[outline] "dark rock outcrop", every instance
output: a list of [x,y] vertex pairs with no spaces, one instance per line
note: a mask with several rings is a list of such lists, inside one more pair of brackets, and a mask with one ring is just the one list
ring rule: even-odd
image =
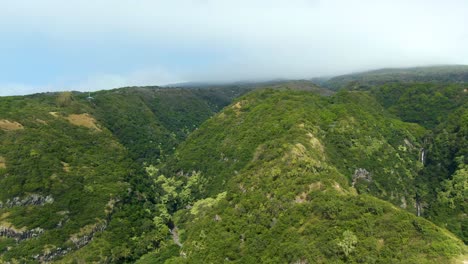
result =
[[56,248],[56,249],[39,255],[35,255],[33,258],[41,263],[47,263],[52,261],[57,258],[62,257],[69,253],[72,249],[70,248]]
[[36,228],[29,230],[23,231],[17,230],[13,228],[2,226],[0,226],[0,237],[4,237],[13,238],[18,242],[24,240],[32,238],[37,237],[43,233],[45,231],[41,228]]
[[356,169],[352,177],[352,186],[354,187],[357,181],[362,179],[363,180],[370,182],[372,181],[371,173],[365,169],[363,168],[359,168],[357,169]]
[[22,198],[19,197],[15,197],[11,199],[9,199],[4,203],[0,201],[0,209],[6,208],[10,208],[20,206],[27,206],[31,205],[40,206],[47,204],[53,203],[54,201],[53,197],[51,195],[45,196],[40,195],[36,194],[32,194]]

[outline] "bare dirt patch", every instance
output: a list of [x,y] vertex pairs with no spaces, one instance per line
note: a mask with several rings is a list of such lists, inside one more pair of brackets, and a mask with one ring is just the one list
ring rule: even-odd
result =
[[233,105],[232,104],[232,108],[238,117],[238,115],[239,115],[242,108],[247,102],[248,101],[243,100],[238,102]]
[[323,182],[317,181],[319,182],[315,182],[309,185],[309,188],[311,191],[322,190],[324,186],[322,183]]
[[37,122],[41,124],[46,125],[47,123],[47,122],[41,119],[36,119],[36,123]]
[[295,197],[295,203],[303,203],[307,201],[307,194],[308,193],[304,192],[300,194]]
[[69,115],[66,119],[71,123],[78,126],[81,126],[96,130],[97,131],[101,131],[101,130],[97,125],[97,123],[95,119],[88,114],[86,113],[84,114],[75,114]]
[[307,150],[306,150],[305,146],[300,143],[296,143],[294,147],[292,148],[291,153],[294,157],[302,157],[306,155],[307,154]]
[[324,148],[320,141],[311,133],[310,132],[306,135],[310,138],[310,142],[314,149],[318,150],[321,154],[322,153],[324,152]]
[[6,167],[5,158],[1,156],[0,157],[0,169],[5,169]]
[[344,192],[341,186],[336,182],[334,182],[333,187],[335,190],[341,193],[342,193]]
[[257,161],[265,151],[266,150],[265,145],[261,145],[257,147],[253,156],[252,162],[253,161]]
[[10,212],[6,212],[0,215],[0,228],[6,228],[12,230],[16,232],[24,232],[27,228],[28,227],[17,228],[11,223],[6,220],[10,217]]
[[12,131],[24,129],[23,125],[17,122],[7,120],[3,119],[5,120],[0,120],[0,129],[1,129],[5,131]]
[[384,239],[381,239],[377,240],[377,250],[379,250],[379,251],[384,247],[385,243]]
[[70,165],[68,163],[61,161],[61,163],[63,167],[63,171],[66,172],[70,172]]
[[10,216],[11,213],[10,212],[6,212],[0,215],[0,221],[2,221],[6,219]]
[[49,112],[49,114],[55,117],[59,117],[59,116],[58,112]]
[[110,215],[113,212],[115,204],[119,201],[113,198],[111,199],[110,199],[108,203],[107,202],[106,207],[104,211],[106,215]]

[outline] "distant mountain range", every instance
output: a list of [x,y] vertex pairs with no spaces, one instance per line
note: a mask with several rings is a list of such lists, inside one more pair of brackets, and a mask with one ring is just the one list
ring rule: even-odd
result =
[[348,85],[354,85],[357,83],[368,86],[385,84],[391,82],[396,82],[413,83],[420,82],[443,83],[449,82],[454,83],[468,83],[468,65],[442,65],[440,66],[421,67],[403,68],[389,68],[344,75],[332,77],[332,78],[319,80],[320,84],[328,88],[334,89],[334,90],[342,88]]

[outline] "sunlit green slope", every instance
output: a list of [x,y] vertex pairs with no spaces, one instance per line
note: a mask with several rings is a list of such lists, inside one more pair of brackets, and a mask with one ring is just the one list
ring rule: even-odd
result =
[[[177,148],[174,157],[154,176],[166,184],[159,192],[168,199],[160,205],[180,209],[174,216],[165,218],[172,230],[174,245],[168,242],[164,248],[141,259],[141,263],[167,262],[172,263],[217,263],[224,262],[247,263],[332,263],[349,262],[382,263],[431,263],[435,261],[446,263],[463,252],[463,243],[451,233],[416,215],[415,192],[414,185],[416,176],[423,168],[420,158],[420,145],[425,129],[417,125],[403,122],[393,118],[368,94],[359,92],[342,92],[330,97],[323,97],[307,92],[266,89],[248,94],[205,123]],[[202,186],[191,194],[200,199],[187,200],[185,195],[172,191],[185,188],[180,182]],[[195,174],[197,181],[190,181]]]
[[146,175],[143,164],[161,162],[185,136],[246,89],[165,89],[154,87],[128,88],[90,93],[52,93],[18,97],[0,97],[0,261],[39,262],[59,260],[64,256],[70,260],[89,262],[109,262],[131,261],[150,250],[156,248],[165,235],[160,235],[153,222],[153,209],[156,198],[153,192],[153,183]]

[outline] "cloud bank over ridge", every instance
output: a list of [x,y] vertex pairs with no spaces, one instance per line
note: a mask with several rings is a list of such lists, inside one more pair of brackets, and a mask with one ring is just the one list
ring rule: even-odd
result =
[[355,1],[333,0],[246,1],[182,0],[169,1],[77,0],[67,1],[49,0],[37,1],[20,0],[0,3],[0,32],[5,40],[0,45],[0,95],[17,94],[55,90],[96,90],[132,85],[158,85],[186,81],[215,81],[262,80],[276,78],[309,78],[324,75],[332,75],[383,67],[402,67],[435,64],[468,64],[468,18],[466,14],[468,2],[459,0],[437,1],[369,0]]

